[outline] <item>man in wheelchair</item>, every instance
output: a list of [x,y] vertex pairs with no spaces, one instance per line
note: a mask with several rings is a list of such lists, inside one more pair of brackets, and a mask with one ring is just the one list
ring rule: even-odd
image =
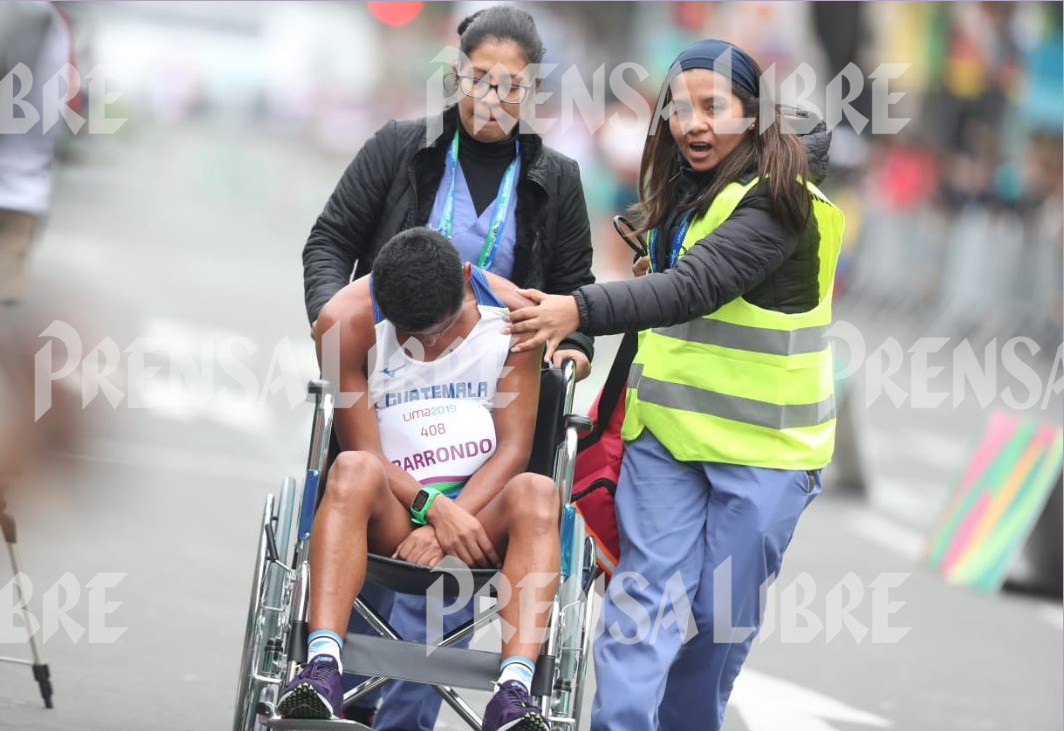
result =
[[[315,325],[317,342],[329,344],[329,329],[339,327],[340,392],[368,395],[336,413],[336,428],[344,450],[332,465],[311,534],[308,662],[280,694],[278,711],[291,718],[334,718],[342,716],[341,649],[352,604],[365,579],[368,551],[430,566],[451,555],[472,567],[499,567],[511,587],[519,587],[529,574],[555,577],[559,569],[559,495],[551,478],[524,472],[531,451],[539,392],[540,353],[510,353],[510,338],[502,333],[508,308],[525,304],[511,283],[462,261],[444,236],[423,227],[399,233],[380,250],[370,275],[350,284],[323,310]],[[533,583],[534,601],[512,599],[499,609],[502,620],[515,631],[504,637],[500,674],[484,718],[483,729],[549,729],[529,693],[555,587],[553,581]],[[332,312],[356,313],[340,322]]]

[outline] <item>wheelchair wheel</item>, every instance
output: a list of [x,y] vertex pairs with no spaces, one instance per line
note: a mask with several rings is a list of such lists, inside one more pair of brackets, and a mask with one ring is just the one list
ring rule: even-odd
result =
[[579,728],[586,682],[587,667],[590,660],[596,597],[594,582],[599,573],[596,561],[596,548],[594,539],[588,535],[585,539],[582,591],[584,597],[583,616],[579,636],[580,655],[577,662],[572,714],[574,721],[574,729]]
[[576,523],[572,539],[571,573],[562,586],[557,631],[555,679],[549,705],[551,718],[561,722],[558,727],[576,730],[579,726],[585,679],[591,644],[591,620],[594,609],[594,592],[592,586],[596,572],[594,539],[586,535],[583,522],[580,518]]
[[275,701],[284,678],[286,634],[293,579],[290,571],[283,563],[290,555],[296,483],[290,478],[283,483],[279,502],[271,495],[267,496],[264,507],[253,575],[233,726],[234,731],[263,731],[265,727],[258,722],[257,709],[259,703]]

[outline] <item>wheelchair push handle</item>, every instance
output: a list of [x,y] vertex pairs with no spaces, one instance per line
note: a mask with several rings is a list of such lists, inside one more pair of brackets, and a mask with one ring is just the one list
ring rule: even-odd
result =
[[307,390],[308,392],[308,401],[313,400],[317,401],[323,394],[331,390],[331,384],[329,381],[322,379],[313,379],[308,382]]
[[567,358],[563,360],[561,367],[565,390],[564,409],[563,413],[566,417],[571,414],[573,408],[575,395],[576,373],[576,361],[572,358]]

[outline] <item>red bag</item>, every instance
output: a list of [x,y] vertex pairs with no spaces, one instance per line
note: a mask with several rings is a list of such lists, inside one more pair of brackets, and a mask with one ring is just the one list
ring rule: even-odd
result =
[[620,551],[619,536],[614,505],[614,499],[623,453],[623,443],[620,432],[624,419],[627,376],[637,349],[637,334],[633,332],[624,335],[604,386],[591,408],[590,415],[594,424],[592,431],[579,441],[574,473],[573,502],[584,519],[588,531],[596,540],[597,564],[609,579],[615,569]]

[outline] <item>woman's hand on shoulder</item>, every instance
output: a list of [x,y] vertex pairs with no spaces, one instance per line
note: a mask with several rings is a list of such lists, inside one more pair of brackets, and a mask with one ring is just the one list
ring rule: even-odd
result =
[[579,328],[580,322],[579,313],[575,298],[570,295],[549,295],[535,289],[517,290],[522,295],[533,301],[534,305],[513,311],[509,315],[509,325],[503,329],[504,333],[522,336],[512,348],[513,352],[522,352],[546,345],[545,361],[553,362],[554,354],[564,338]]

